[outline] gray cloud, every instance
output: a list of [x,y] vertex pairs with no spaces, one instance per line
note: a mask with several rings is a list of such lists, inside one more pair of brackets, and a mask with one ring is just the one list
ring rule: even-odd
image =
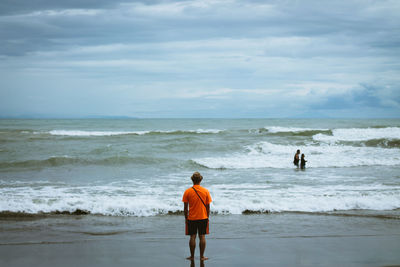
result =
[[[183,1],[179,2],[137,1],[128,3],[108,1],[36,1],[3,1],[1,10],[25,10],[18,15],[2,16],[0,32],[2,39],[12,43],[18,41],[23,42],[26,51],[33,51],[44,45],[47,49],[58,48],[54,39],[68,40],[81,45],[117,42],[129,43],[138,41],[149,42],[159,42],[171,40],[202,40],[212,38],[258,38],[264,36],[301,36],[306,37],[335,35],[330,41],[345,45],[357,43],[378,48],[387,47],[396,47],[400,40],[395,38],[394,32],[399,32],[397,24],[392,21],[396,15],[392,9],[400,11],[398,5],[383,0],[376,12],[362,2],[352,1],[330,3],[329,7],[317,1],[301,2],[288,2],[274,1],[259,3],[255,6],[246,2],[212,2],[204,1],[204,5],[196,5],[197,2]],[[7,46],[2,49],[3,54],[7,54]],[[88,9],[86,14],[78,11]],[[380,36],[376,38],[377,31]]]
[[60,1],[44,0],[2,0],[0,3],[0,15],[14,15],[19,14],[30,13],[35,11],[48,10],[76,9],[89,9],[110,8],[114,7],[122,2],[128,2],[126,1],[98,0],[86,0],[84,1],[76,0]]
[[[51,112],[68,114],[68,102],[57,106],[59,94],[75,103],[74,110],[81,110],[82,115],[89,113],[109,113],[118,108],[120,114],[112,115],[160,114],[164,111],[171,116],[202,113],[205,117],[211,113],[201,108],[202,104],[214,107],[214,112],[224,115],[234,113],[238,116],[288,116],[301,113],[308,114],[319,111],[326,115],[341,110],[349,116],[358,109],[366,107],[371,115],[374,109],[387,110],[379,114],[397,114],[399,110],[399,93],[400,49],[400,4],[396,1],[255,1],[51,1],[35,1],[5,0],[0,3],[0,69],[2,113],[12,114],[19,110],[47,113],[38,103],[44,100],[55,104]],[[75,108],[81,97],[93,100],[90,107]],[[200,103],[199,108],[187,103]],[[171,103],[180,108],[170,109]],[[57,107],[62,105],[62,111],[57,111]]]
[[[360,85],[347,92],[319,98],[314,104],[310,105],[311,109],[322,111],[325,110],[352,110],[362,112],[363,109],[368,109],[370,112],[374,110],[387,115],[385,116],[396,116],[400,115],[400,91],[398,86],[383,85],[377,84],[360,84]],[[366,114],[368,116],[373,116],[377,114]]]

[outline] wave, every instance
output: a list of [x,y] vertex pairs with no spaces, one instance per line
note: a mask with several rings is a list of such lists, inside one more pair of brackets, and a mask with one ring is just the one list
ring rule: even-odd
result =
[[272,133],[287,132],[299,132],[316,131],[329,131],[329,129],[313,128],[304,128],[288,127],[284,127],[272,126],[270,127],[265,127],[268,131]]
[[206,168],[215,169],[240,169],[263,168],[293,168],[293,155],[298,148],[306,155],[307,167],[316,167],[320,168],[329,167],[346,167],[369,166],[395,166],[400,165],[400,150],[396,148],[391,149],[387,148],[365,147],[359,147],[340,145],[332,145],[328,144],[322,145],[313,145],[301,147],[292,145],[284,145],[274,144],[267,142],[260,142],[253,145],[247,146],[245,151],[232,154],[226,156],[214,157],[209,157],[192,159],[192,162]]
[[400,140],[400,127],[387,127],[385,128],[359,128],[337,129],[333,129],[331,135],[320,133],[313,136],[313,139],[317,141],[328,142],[351,141],[358,141],[379,140],[383,139],[390,140]]
[[399,193],[400,187],[379,185],[379,184],[363,186],[348,185],[332,186],[293,186],[286,188],[276,188],[266,185],[253,184],[252,186],[245,186],[246,190],[231,189],[225,185],[220,187],[216,186],[209,188],[215,197],[222,195],[221,199],[216,198],[215,204],[212,208],[219,213],[238,214],[281,212],[308,212],[313,213],[345,211],[364,210],[397,210],[400,206],[400,197]]
[[372,139],[374,140],[369,140],[363,143],[365,146],[380,147],[396,148],[400,148],[400,139],[389,140],[385,139]]
[[153,130],[131,131],[94,131],[72,130],[53,130],[46,132],[33,132],[36,134],[49,134],[55,136],[83,137],[104,137],[108,136],[131,135],[143,135],[174,134],[217,134],[222,132],[225,130],[211,129],[197,129],[195,130]]
[[339,141],[335,142],[336,144],[343,145],[348,145],[356,147],[371,147],[390,148],[400,148],[400,139],[370,139],[372,140],[360,141]]
[[[123,135],[130,135],[128,134],[142,135],[147,133],[147,131],[138,131],[134,132],[124,131],[91,131],[71,130],[51,130],[53,131],[45,132],[51,135],[60,136],[76,136],[80,137],[99,136],[104,136]],[[42,132],[35,132],[38,134],[42,134]]]
[[[125,183],[120,185],[86,186],[47,186],[7,188],[0,188],[0,217],[22,217],[27,214],[46,215],[79,215],[96,214],[110,216],[138,216],[177,215],[182,214],[181,193],[185,188],[181,186],[161,186],[146,184],[135,184]],[[229,185],[210,185],[209,187],[213,200],[211,207],[212,212],[218,214],[242,214],[280,212],[298,212],[321,213],[362,210],[367,211],[383,211],[398,210],[400,206],[400,186],[387,186],[379,184],[356,186],[357,185],[323,186],[293,186],[277,188],[266,185],[254,184],[242,184],[246,190],[240,189],[241,185],[237,184],[237,188]]]
[[291,136],[306,136],[306,137],[315,135],[320,133],[329,135],[333,133],[331,131],[330,129],[310,128],[302,128],[288,127],[268,126],[270,127],[265,127],[256,129],[244,130],[240,130],[243,132],[247,132],[251,134],[262,134],[274,136],[290,137]]
[[317,128],[305,128],[287,127],[269,126],[271,127],[267,127],[263,128],[268,134],[284,136],[312,136],[318,134],[324,134],[331,135],[332,133],[333,132],[329,129]]
[[21,134],[29,134],[34,132],[34,130],[30,129],[3,129],[0,131],[0,135]]
[[168,159],[161,158],[157,158],[141,156],[134,157],[124,156],[117,156],[98,159],[87,159],[74,157],[64,156],[56,156],[41,160],[32,160],[9,162],[0,162],[0,169],[13,168],[31,168],[38,169],[48,167],[55,167],[67,165],[104,165],[111,166],[115,165],[134,164],[157,164],[168,161]]
[[[313,140],[321,142],[336,142],[347,141],[347,142],[354,141],[385,140],[393,141],[391,140],[400,140],[400,127],[385,127],[381,126],[365,128],[340,128],[336,129],[314,128],[304,128],[288,127],[271,126],[263,128],[256,130],[250,130],[250,132],[262,133],[266,132],[268,135],[287,136],[310,136]],[[382,145],[386,147],[385,143]]]

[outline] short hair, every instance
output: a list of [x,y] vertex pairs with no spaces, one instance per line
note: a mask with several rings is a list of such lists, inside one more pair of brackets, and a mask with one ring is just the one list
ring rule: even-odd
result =
[[300,150],[298,148],[297,153],[300,153]]
[[194,184],[200,183],[203,178],[201,174],[198,172],[194,172],[192,176],[191,177],[192,180]]

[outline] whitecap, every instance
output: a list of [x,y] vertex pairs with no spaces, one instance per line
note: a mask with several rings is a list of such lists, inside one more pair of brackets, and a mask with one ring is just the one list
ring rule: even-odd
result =
[[332,130],[332,135],[328,135],[320,133],[313,136],[313,139],[317,141],[329,142],[348,141],[364,141],[376,139],[400,139],[400,127],[387,127],[385,128],[356,128],[340,129],[336,129]]

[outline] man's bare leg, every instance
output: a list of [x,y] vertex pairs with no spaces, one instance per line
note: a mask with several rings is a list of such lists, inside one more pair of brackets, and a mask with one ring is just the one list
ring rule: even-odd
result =
[[186,259],[190,260],[193,260],[194,258],[195,249],[196,245],[196,234],[190,236],[189,245],[191,256]]
[[200,249],[200,260],[206,260],[209,258],[205,257],[204,258],[204,253],[206,246],[206,242],[205,235],[199,235],[199,239],[200,239],[199,243]]

